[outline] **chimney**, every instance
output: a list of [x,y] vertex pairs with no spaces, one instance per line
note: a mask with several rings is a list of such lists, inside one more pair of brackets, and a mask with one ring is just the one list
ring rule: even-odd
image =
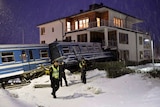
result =
[[83,13],[83,10],[80,10],[80,13]]
[[89,9],[92,10],[93,10],[103,7],[103,3],[97,4],[96,3],[94,4],[89,5]]

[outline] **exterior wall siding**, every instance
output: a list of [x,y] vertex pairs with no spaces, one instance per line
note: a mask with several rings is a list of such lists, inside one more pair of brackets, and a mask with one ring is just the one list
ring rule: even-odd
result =
[[[62,40],[63,38],[63,36],[65,33],[64,29],[66,29],[65,26],[65,20],[60,20],[62,21],[59,20],[54,22],[53,22],[43,25],[39,27],[40,31],[39,34],[40,32],[40,44],[42,40],[43,42],[44,40],[47,44],[50,43],[51,43],[57,39],[58,40]],[[45,34],[43,35],[41,35],[41,28],[44,27],[45,29]],[[53,30],[55,31],[52,31]]]

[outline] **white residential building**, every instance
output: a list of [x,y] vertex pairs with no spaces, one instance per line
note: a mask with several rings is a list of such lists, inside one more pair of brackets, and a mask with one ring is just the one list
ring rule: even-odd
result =
[[89,10],[86,11],[80,10],[80,13],[74,15],[44,23],[39,25],[38,26],[40,33],[40,43],[44,43],[48,44],[52,42],[57,40],[60,41],[64,40],[69,42],[73,41],[80,42],[98,42],[102,43],[102,47],[105,49],[114,49],[118,50],[119,54],[119,59],[123,60],[127,60],[131,61],[138,62],[145,60],[151,59],[151,37],[145,32],[138,28],[136,24],[140,23],[144,22],[143,21],[137,18],[124,13],[113,9],[106,6],[103,6],[103,4],[94,4],[89,6]]

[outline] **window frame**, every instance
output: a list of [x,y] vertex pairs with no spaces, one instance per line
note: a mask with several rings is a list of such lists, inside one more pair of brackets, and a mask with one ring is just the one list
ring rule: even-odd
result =
[[[1,57],[2,63],[6,63],[15,62],[15,58],[14,53],[13,51],[4,51],[6,52],[1,52]],[[7,54],[8,53],[10,54]],[[6,55],[3,55],[4,54]],[[6,59],[3,59],[4,58]],[[11,59],[10,60],[10,58],[11,58]],[[7,61],[4,61],[5,60]]]

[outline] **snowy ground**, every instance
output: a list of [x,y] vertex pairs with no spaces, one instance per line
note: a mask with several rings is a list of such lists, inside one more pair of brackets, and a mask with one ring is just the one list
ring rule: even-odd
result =
[[6,90],[0,89],[0,107],[54,107],[67,107],[103,107],[160,107],[160,79],[149,78],[143,74],[130,74],[126,75],[116,78],[110,79],[112,78],[106,78],[106,72],[95,69],[91,71],[87,71],[87,84],[85,84],[81,83],[79,74],[69,74],[67,71],[67,79],[69,83],[68,87],[64,86],[60,88],[57,92],[57,99],[54,99],[51,95],[51,89],[50,87],[42,88],[34,88],[35,83],[36,84],[50,84],[49,77],[46,75],[42,77],[32,80],[30,85],[24,87],[19,89],[8,89]]

